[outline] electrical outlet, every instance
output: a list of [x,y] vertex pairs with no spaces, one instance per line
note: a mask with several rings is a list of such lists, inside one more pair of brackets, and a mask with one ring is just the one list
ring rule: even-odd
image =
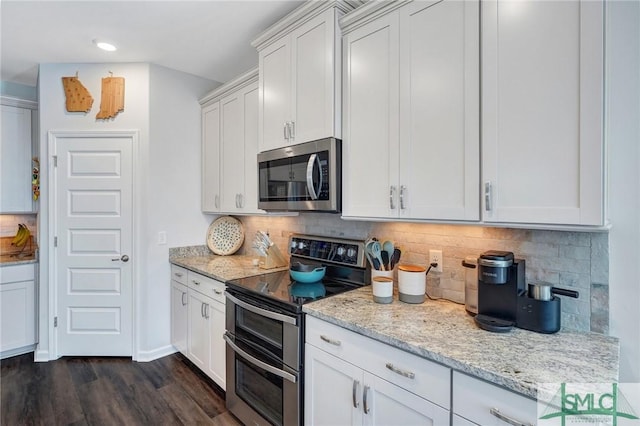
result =
[[437,263],[437,267],[433,267],[431,271],[439,272],[439,273],[443,272],[443,263],[442,250],[429,250],[429,262],[432,263]]

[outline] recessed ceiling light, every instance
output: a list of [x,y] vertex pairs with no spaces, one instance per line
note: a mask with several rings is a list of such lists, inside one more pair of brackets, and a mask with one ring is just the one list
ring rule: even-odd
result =
[[110,43],[102,41],[96,39],[92,41],[97,47],[103,50],[108,51],[115,51],[117,50],[116,46]]

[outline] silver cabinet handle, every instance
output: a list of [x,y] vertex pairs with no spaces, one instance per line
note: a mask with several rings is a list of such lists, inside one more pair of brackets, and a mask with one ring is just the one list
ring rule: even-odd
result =
[[214,293],[218,295],[221,295],[223,292],[222,291],[218,289],[214,289]]
[[[306,174],[307,188],[309,193],[312,200],[317,200],[319,196],[322,186],[323,182],[322,177],[322,172],[320,160],[317,154],[313,153],[309,158],[307,165]],[[317,193],[313,181],[313,171],[316,164],[317,164],[319,171],[319,175],[318,188]]]
[[177,272],[175,273],[174,274],[174,275],[181,278],[181,276],[182,278],[184,274],[182,273]]
[[193,279],[192,278],[192,283],[199,286],[201,284],[200,282]]
[[238,195],[239,194],[235,194],[235,207],[238,208],[239,208]]
[[204,310],[205,314],[205,319],[209,319],[210,317],[209,308],[211,307],[207,304],[205,304]]
[[219,195],[215,195],[214,204],[215,208],[219,208]]
[[389,197],[390,209],[393,210],[396,208],[394,201],[395,201],[395,194],[396,188],[393,184],[390,188]]
[[365,385],[363,393],[363,409],[365,414],[368,414],[370,410],[368,406],[367,399],[368,394],[369,386]]
[[239,200],[238,204],[238,208],[243,208],[244,206],[244,198],[242,193],[238,194],[238,200]]
[[205,304],[203,303],[201,303],[201,317],[205,317],[204,308]]
[[121,262],[125,263],[129,261],[129,256],[127,255],[123,255],[119,258],[112,258],[111,260],[115,262],[116,261],[123,261]]
[[187,302],[185,300],[185,296],[188,294],[184,292],[182,292],[181,301],[183,306],[186,306],[187,304]]
[[324,335],[322,335],[320,336],[321,340],[322,340],[332,345],[337,346],[341,346],[341,341],[332,339]]
[[288,323],[293,325],[297,325],[297,318],[281,314],[257,307],[242,301],[233,296],[225,291],[225,295],[227,299],[236,305],[241,307],[258,315],[273,319],[284,323]]
[[410,379],[414,379],[415,378],[415,374],[413,372],[400,369],[395,366],[391,363],[386,363],[386,368],[397,374],[402,375],[400,376],[406,377]]
[[287,140],[289,139],[288,132],[288,122],[285,122],[283,126],[283,137],[286,141]]
[[487,211],[491,211],[492,205],[491,207],[492,195],[492,187],[491,182],[487,181],[484,188],[485,192],[485,210]]
[[295,123],[296,122],[292,121],[290,123],[290,136],[289,134],[290,139],[295,139]]
[[357,389],[359,385],[359,381],[357,380],[353,380],[352,391],[352,400],[353,406],[354,408],[358,408],[359,404],[357,397]]
[[512,418],[501,413],[500,412],[499,410],[495,408],[491,408],[490,411],[491,414],[501,420],[511,425],[516,426],[533,426],[531,423],[525,422]]
[[297,383],[297,377],[294,375],[285,371],[276,368],[266,363],[265,363],[250,355],[241,349],[226,335],[226,334],[222,336],[232,350],[249,362],[267,371],[276,375],[293,383]]
[[400,199],[400,209],[404,210],[406,207],[404,201],[404,196],[407,189],[406,186],[402,185],[400,187],[399,201]]

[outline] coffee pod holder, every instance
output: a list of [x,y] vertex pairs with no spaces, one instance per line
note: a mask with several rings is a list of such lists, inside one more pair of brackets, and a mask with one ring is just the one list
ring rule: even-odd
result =
[[263,257],[263,261],[258,264],[261,269],[270,269],[282,267],[287,266],[287,262],[277,246],[274,244],[266,248],[266,256]]

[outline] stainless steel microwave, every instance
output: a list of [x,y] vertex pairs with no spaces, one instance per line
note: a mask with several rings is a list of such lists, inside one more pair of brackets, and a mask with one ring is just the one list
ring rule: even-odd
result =
[[341,172],[342,166],[341,141],[334,138],[327,138],[263,152],[258,154],[258,175],[259,183],[258,208],[270,211],[310,211],[341,212]]

